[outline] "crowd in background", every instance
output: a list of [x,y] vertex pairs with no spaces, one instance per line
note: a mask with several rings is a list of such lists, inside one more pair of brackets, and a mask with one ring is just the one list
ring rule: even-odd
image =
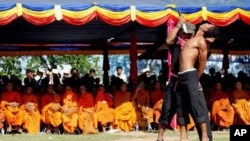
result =
[[[14,129],[21,133],[25,132],[33,134],[41,132],[48,133],[61,133],[74,134],[76,130],[85,134],[93,134],[101,132],[111,131],[109,132],[139,130],[150,131],[157,128],[166,82],[166,78],[164,80],[161,72],[159,76],[151,75],[149,70],[138,76],[138,80],[136,85],[130,85],[128,77],[123,74],[122,67],[117,67],[115,74],[110,77],[110,84],[106,87],[100,83],[100,78],[95,77],[95,70],[92,69],[82,77],[80,77],[77,69],[73,68],[69,74],[60,75],[53,71],[45,75],[41,72],[35,72],[31,69],[27,69],[26,76],[23,81],[14,76],[1,76],[1,89],[0,98],[1,104],[0,117],[3,122],[0,124],[0,128],[6,129],[6,132],[10,132]],[[231,124],[250,124],[250,78],[240,70],[237,77],[230,74],[223,75],[219,72],[215,72],[212,67],[207,74],[203,74],[200,80],[206,100],[213,130],[228,129]],[[195,125],[191,119],[191,123],[187,126],[191,130],[195,129]],[[171,123],[170,129],[178,130],[178,125]],[[34,77],[34,73],[40,77],[37,81]]]

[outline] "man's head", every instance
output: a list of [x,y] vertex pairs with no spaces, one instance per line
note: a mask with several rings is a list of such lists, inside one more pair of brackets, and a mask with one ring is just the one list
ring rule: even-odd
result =
[[33,78],[33,73],[35,72],[31,69],[27,69],[26,72],[26,76],[32,78]]
[[94,77],[96,72],[95,69],[90,69],[89,72],[90,77]]
[[74,68],[72,68],[71,71],[71,75],[74,77],[78,77],[78,69]]
[[218,27],[215,26],[215,25],[207,23],[200,25],[200,29],[204,32],[204,38],[205,38],[210,42],[214,42],[215,38],[217,38],[219,33],[219,31]]
[[121,66],[119,66],[116,68],[117,74],[117,75],[121,75],[122,74],[122,70],[123,70]]

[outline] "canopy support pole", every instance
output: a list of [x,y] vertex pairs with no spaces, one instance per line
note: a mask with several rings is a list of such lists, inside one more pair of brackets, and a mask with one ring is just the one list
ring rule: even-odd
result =
[[132,86],[136,85],[137,81],[138,70],[137,63],[137,58],[138,54],[137,45],[136,46],[137,40],[136,34],[134,30],[135,29],[132,29],[130,35],[130,40],[131,44],[130,49],[130,63],[131,61],[130,66],[130,83]]
[[103,82],[105,89],[109,87],[109,75],[108,71],[110,70],[109,60],[108,55],[109,55],[108,50],[108,44],[106,42],[102,45],[104,45],[103,54],[103,73],[104,71],[103,78]]

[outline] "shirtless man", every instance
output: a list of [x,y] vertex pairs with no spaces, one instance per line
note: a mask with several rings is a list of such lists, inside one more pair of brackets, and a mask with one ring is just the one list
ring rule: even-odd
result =
[[176,105],[175,107],[176,99],[175,92],[174,88],[177,82],[177,77],[176,77],[179,70],[179,56],[182,46],[178,43],[178,37],[184,39],[186,41],[192,37],[195,31],[195,25],[192,32],[186,33],[184,32],[182,28],[181,28],[186,21],[185,20],[183,16],[180,16],[180,17],[177,23],[172,30],[168,34],[166,38],[166,43],[170,50],[170,54],[168,54],[171,60],[169,63],[171,63],[171,65],[167,64],[169,65],[169,73],[168,71],[169,78],[167,86],[164,92],[163,102],[160,119],[159,118],[158,136],[156,141],[164,141],[163,139],[164,133],[166,128],[169,127],[171,120],[176,112]]
[[199,79],[205,69],[207,58],[209,44],[213,42],[218,34],[218,28],[211,24],[206,23],[201,25],[200,25],[198,30],[193,38],[186,42],[185,46],[182,50],[179,57],[180,67],[180,71],[178,74],[178,80],[179,82],[177,96],[179,96],[180,100],[177,100],[177,106],[178,122],[180,126],[180,141],[187,141],[188,139],[187,133],[186,126],[189,122],[189,111],[196,123],[200,125],[202,135],[200,141],[207,141],[209,140],[207,132],[207,125],[206,121],[208,118],[208,110],[206,106],[205,100],[199,81]]

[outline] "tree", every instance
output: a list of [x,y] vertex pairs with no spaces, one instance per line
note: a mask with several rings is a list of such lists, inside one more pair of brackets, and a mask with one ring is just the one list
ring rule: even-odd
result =
[[63,65],[70,65],[73,67],[71,68],[76,68],[82,73],[87,73],[89,69],[94,68],[99,70],[100,68],[101,70],[101,66],[98,65],[98,63],[100,59],[99,57],[95,57],[90,55],[55,55],[47,56],[43,55],[45,56],[33,56],[28,60],[27,64],[27,68],[31,68],[35,70],[41,68],[46,70],[47,69],[51,70],[50,69],[60,67],[60,69],[63,69]]
[[1,67],[0,75],[9,75],[7,76],[13,75],[18,76],[16,77],[21,78],[22,74],[21,75],[22,67],[21,61],[22,57],[20,60],[20,57],[11,57],[7,56],[9,57],[1,57],[0,60],[0,69]]

